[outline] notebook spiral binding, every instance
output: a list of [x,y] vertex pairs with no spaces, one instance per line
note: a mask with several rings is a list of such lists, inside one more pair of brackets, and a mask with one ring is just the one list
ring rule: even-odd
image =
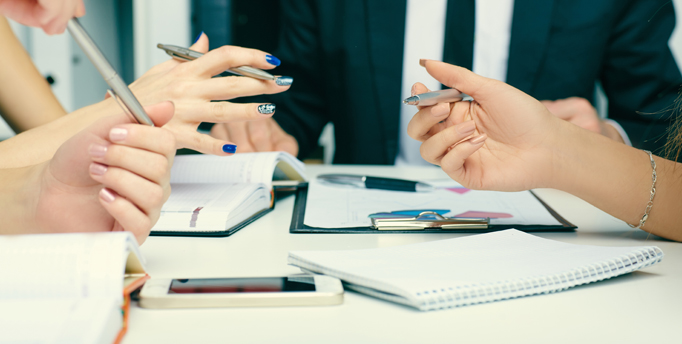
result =
[[664,254],[657,246],[639,251],[633,254],[625,255],[615,259],[589,265],[558,274],[547,276],[539,276],[515,280],[476,285],[475,284],[423,291],[416,293],[418,308],[422,310],[433,310],[456,307],[507,299],[531,295],[551,293],[567,289],[576,286],[606,279],[652,265],[662,260]]

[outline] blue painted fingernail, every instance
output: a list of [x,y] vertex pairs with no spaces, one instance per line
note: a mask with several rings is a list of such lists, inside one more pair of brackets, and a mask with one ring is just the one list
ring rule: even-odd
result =
[[292,84],[294,79],[292,77],[284,76],[280,76],[275,80],[276,84],[280,86],[288,86]]
[[194,44],[199,40],[204,33],[204,31],[201,31],[201,32],[195,39],[193,43]]
[[233,144],[226,144],[224,145],[223,145],[222,149],[225,153],[229,153],[232,154],[236,153],[237,146]]
[[277,58],[271,55],[266,55],[266,61],[271,64],[275,66],[279,66],[281,63],[281,61]]
[[263,104],[258,106],[258,112],[262,114],[271,114],[275,112],[276,106],[275,104]]

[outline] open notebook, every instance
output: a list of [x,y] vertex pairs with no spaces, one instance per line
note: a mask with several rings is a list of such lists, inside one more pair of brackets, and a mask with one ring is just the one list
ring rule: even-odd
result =
[[314,273],[320,273],[341,279],[348,288],[376,297],[411,306],[423,311],[442,309],[544,293],[558,292],[574,286],[594,282],[631,272],[662,261],[663,252],[656,246],[636,247],[606,247],[574,245],[541,238],[513,229],[459,238],[386,248],[337,251],[295,251],[289,253],[289,264]]
[[185,155],[177,156],[171,171],[171,196],[162,208],[160,218],[151,231],[151,235],[192,236],[229,236],[266,213],[274,206],[272,192],[273,180],[284,180],[305,181],[304,164],[290,154],[283,152],[263,152],[261,153],[242,153],[225,157],[206,155]]
[[82,233],[0,236],[0,307],[0,342],[19,343],[112,343],[120,341],[126,331],[130,292],[140,287],[148,277],[144,272],[137,243],[130,232],[109,232],[105,233]]

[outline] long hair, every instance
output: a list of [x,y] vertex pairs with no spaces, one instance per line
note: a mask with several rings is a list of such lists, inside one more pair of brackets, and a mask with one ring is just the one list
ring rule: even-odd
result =
[[673,161],[678,161],[682,152],[682,90],[675,101],[672,109],[673,113],[672,114],[673,120],[669,131],[668,140],[665,146],[665,154],[667,158]]

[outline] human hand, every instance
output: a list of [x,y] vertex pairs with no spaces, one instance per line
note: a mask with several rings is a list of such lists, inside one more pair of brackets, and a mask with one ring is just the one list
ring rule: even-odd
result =
[[[170,132],[162,128],[133,124],[127,115],[122,114],[101,119],[63,144],[51,160],[39,166],[39,187],[34,218],[38,229],[43,232],[67,232],[132,231],[140,244],[144,241],[153,225],[159,219],[161,207],[170,195],[170,170],[175,152],[175,140]],[[173,104],[169,101],[145,108],[157,127],[167,123],[173,115]]]
[[[233,143],[196,132],[200,122],[220,123],[263,120],[270,118],[274,111],[269,111],[272,107],[267,104],[242,104],[226,102],[211,102],[217,100],[225,100],[252,95],[278,93],[288,90],[293,78],[281,77],[278,81],[285,85],[279,86],[276,81],[267,81],[241,76],[231,76],[211,78],[229,68],[247,65],[262,69],[272,69],[280,62],[263,51],[232,46],[224,46],[207,53],[200,58],[189,62],[170,60],[155,66],[131,85],[131,89],[144,105],[165,100],[172,100],[175,105],[175,116],[165,127],[176,136],[177,148],[189,148],[206,154],[224,155],[235,152]],[[202,34],[196,43],[189,48],[202,53],[208,50],[208,37]]]
[[287,133],[279,126],[275,120],[271,118],[263,120],[237,122],[217,124],[212,127],[210,135],[216,138],[233,142],[237,145],[239,153],[252,152],[277,151],[284,151],[296,156],[299,149],[298,144],[295,138]]
[[74,17],[80,17],[85,15],[85,7],[82,0],[0,0],[0,13],[24,25],[42,28],[48,35],[59,34],[63,33],[66,28],[68,20]]
[[551,113],[560,118],[576,125],[582,128],[605,136],[623,144],[623,139],[616,129],[605,121],[600,118],[596,110],[587,99],[576,97],[569,97],[571,98],[561,99],[553,101],[545,100],[541,102]]
[[448,115],[439,115],[433,108],[442,105],[422,108],[413,118],[408,127],[408,133],[411,137],[422,141],[421,153],[425,160],[438,165],[452,178],[467,187],[475,189],[492,189],[504,191],[516,191],[547,186],[554,172],[554,153],[550,147],[556,146],[552,141],[563,122],[554,116],[538,101],[518,90],[502,82],[482,77],[460,67],[430,60],[425,62],[426,69],[431,75],[445,85],[456,89],[473,97],[474,102],[456,102]]

